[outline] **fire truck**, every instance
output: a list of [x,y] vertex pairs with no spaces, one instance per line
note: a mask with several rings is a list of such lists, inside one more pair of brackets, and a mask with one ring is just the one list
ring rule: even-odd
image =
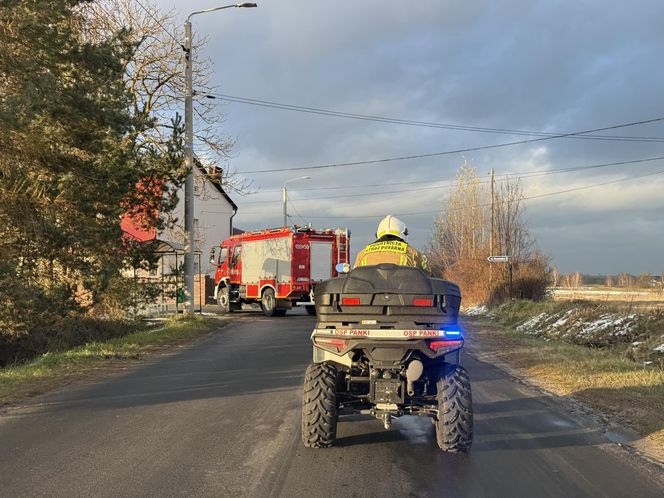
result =
[[[292,226],[248,232],[232,236],[221,243],[219,253],[216,258],[215,286],[214,296],[223,314],[240,309],[242,304],[259,303],[265,316],[282,316],[295,305],[304,305],[309,314],[315,314],[314,297],[315,286],[320,282],[336,276],[335,264],[349,262],[350,250],[349,243],[350,235],[348,229],[330,229],[316,230],[309,227]],[[215,262],[213,253],[210,261]]]

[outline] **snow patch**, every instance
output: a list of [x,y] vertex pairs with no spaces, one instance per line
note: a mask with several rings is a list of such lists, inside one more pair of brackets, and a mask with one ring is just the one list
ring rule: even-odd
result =
[[488,308],[484,305],[477,305],[479,306],[474,306],[466,309],[464,313],[468,316],[479,316],[488,314]]
[[548,313],[542,313],[527,321],[517,327],[517,331],[521,332],[532,333],[536,333],[536,327],[548,317]]
[[518,332],[552,338],[559,338],[585,344],[590,343],[604,344],[612,343],[621,338],[631,338],[637,322],[636,314],[626,315],[621,315],[610,313],[605,313],[595,317],[584,317],[579,308],[573,308],[566,311],[552,314],[546,313],[541,313],[529,319],[516,327]]
[[562,317],[557,320],[556,322],[551,325],[551,327],[556,328],[561,327],[561,326],[566,324],[570,316],[570,315],[576,310],[572,309],[564,313]]

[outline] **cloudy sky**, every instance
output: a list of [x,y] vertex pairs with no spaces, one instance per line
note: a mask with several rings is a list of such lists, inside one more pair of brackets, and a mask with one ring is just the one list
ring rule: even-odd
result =
[[[213,60],[215,92],[238,97],[404,120],[506,130],[524,130],[561,134],[663,117],[662,96],[664,37],[664,1],[463,1],[420,0],[416,2],[290,0],[286,2],[262,1],[257,9],[232,9],[194,17],[194,32],[210,39],[204,54]],[[281,186],[285,180],[308,174],[311,178],[290,183],[290,213],[296,223],[312,222],[315,227],[350,227],[355,252],[369,242],[381,217],[391,212],[408,223],[411,243],[421,248],[428,239],[434,214],[440,208],[456,170],[466,160],[484,177],[492,167],[498,174],[524,175],[528,173],[664,156],[664,121],[596,133],[616,137],[649,137],[649,140],[592,140],[567,137],[469,152],[362,165],[256,174],[260,170],[304,167],[425,154],[526,140],[534,137],[349,119],[229,102],[223,104],[223,131],[237,140],[229,166],[253,181],[254,195],[233,196],[240,208],[234,225],[248,230],[281,224]],[[625,181],[526,201],[528,224],[540,247],[563,272],[616,273],[621,271],[661,273],[664,269],[664,173],[664,160],[652,161],[522,178],[526,197],[621,180]],[[189,11],[220,5],[224,2],[158,0],[160,8],[174,10],[182,21]]]

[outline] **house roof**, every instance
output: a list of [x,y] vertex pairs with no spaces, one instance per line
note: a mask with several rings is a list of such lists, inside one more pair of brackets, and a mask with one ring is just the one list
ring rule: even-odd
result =
[[234,211],[238,211],[238,207],[230,197],[225,191],[222,186],[221,181],[221,175],[216,176],[210,175],[203,165],[199,159],[195,157],[194,160],[194,164],[203,175],[208,182],[215,187],[218,192],[227,200],[232,207]]

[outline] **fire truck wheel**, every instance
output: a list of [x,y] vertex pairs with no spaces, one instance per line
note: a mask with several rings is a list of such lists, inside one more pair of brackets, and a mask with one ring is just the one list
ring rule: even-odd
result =
[[285,316],[287,312],[287,309],[276,309],[274,313],[274,316]]
[[308,314],[312,316],[315,316],[316,314],[316,309],[314,305],[306,305],[305,308]]
[[221,314],[227,314],[231,311],[230,300],[230,291],[229,287],[224,287],[218,290],[217,299],[219,306],[219,310]]
[[270,288],[266,288],[262,295],[261,303],[261,307],[265,316],[271,317],[276,315],[277,307],[277,301],[275,297],[274,290]]

